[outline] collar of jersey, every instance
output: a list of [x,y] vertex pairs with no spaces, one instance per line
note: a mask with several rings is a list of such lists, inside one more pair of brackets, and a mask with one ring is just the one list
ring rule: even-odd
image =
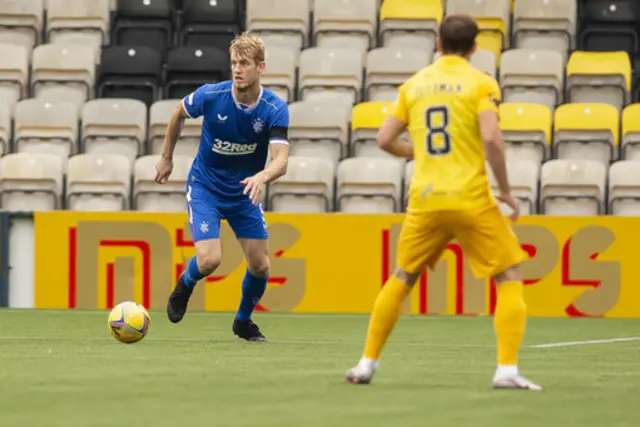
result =
[[457,55],[442,55],[438,60],[439,63],[443,65],[451,66],[462,65],[468,65],[468,61],[464,58]]
[[253,107],[249,108],[243,108],[236,98],[233,89],[233,85],[231,91],[232,97],[237,108],[242,111],[245,112],[251,111],[257,107],[261,101],[263,95],[264,89],[261,85],[260,88],[260,92],[258,97]]

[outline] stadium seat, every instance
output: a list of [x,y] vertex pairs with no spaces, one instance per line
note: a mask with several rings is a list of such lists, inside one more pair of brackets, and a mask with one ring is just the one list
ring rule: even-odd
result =
[[[497,79],[497,68],[496,57],[494,53],[490,51],[481,49],[477,49],[471,57],[470,60],[471,65],[480,70],[484,72],[490,76]],[[433,58],[433,62],[437,61],[441,56],[442,56],[440,52],[436,52]]]
[[12,110],[17,102],[21,99],[27,96],[29,88],[28,86],[30,63],[30,50],[23,46],[6,44],[2,43],[0,46],[0,99],[5,104],[9,105]]
[[126,156],[114,155],[79,154],[69,158],[67,168],[67,181],[66,204],[67,209],[79,211],[117,211],[126,210],[130,207],[129,199],[132,167]]
[[56,44],[38,45],[33,51],[31,85],[32,96],[55,102],[62,99],[76,103],[79,108],[88,100],[94,98],[94,87],[96,68],[96,51],[91,47],[78,44]]
[[[540,163],[529,160],[514,160],[507,163],[507,172],[512,192],[519,202],[520,212],[521,215],[530,215],[538,213],[538,191],[540,175]],[[499,189],[492,170],[487,164],[487,173],[492,191],[495,195],[499,195]],[[504,214],[509,215],[512,211],[506,204],[499,202],[500,207]]]
[[503,50],[510,47],[510,5],[509,0],[447,0],[447,14],[454,14],[458,13],[470,15],[475,19],[481,32],[477,38],[478,48],[493,52],[496,58],[496,62],[500,65],[500,57]]
[[353,104],[361,101],[361,89],[362,85],[364,60],[362,55],[356,50],[348,48],[333,49],[329,48],[315,48],[305,49],[300,55],[299,82],[299,94],[298,99],[305,100],[312,100],[318,94],[331,94],[336,102]]
[[309,31],[310,21],[311,0],[247,0],[247,30],[259,34],[265,44],[288,47],[294,51],[298,52],[311,44]]
[[2,210],[31,212],[36,211],[48,211],[62,208],[63,178],[64,168],[62,159],[57,155],[38,153],[11,153],[0,158],[0,188],[1,206]]
[[584,159],[598,161],[607,167],[611,161],[618,159],[619,126],[620,120],[618,110],[609,104],[585,103],[573,103],[559,106],[555,111],[553,148],[555,153],[554,157],[560,159]]
[[625,51],[628,55],[633,56],[639,53],[640,45],[638,38],[638,26],[640,22],[640,18],[637,14],[637,7],[632,4],[638,0],[581,0],[581,18],[578,48],[587,51]]
[[0,156],[1,156],[9,152],[10,150],[12,138],[12,107],[8,104],[0,101]]
[[585,52],[577,51],[572,53],[567,65],[567,82],[566,82],[568,101],[573,102],[593,102],[610,104],[621,110],[630,101],[631,81],[631,63],[627,52]]
[[16,106],[14,138],[14,151],[19,152],[54,154],[64,159],[77,152],[78,143],[79,109],[75,103],[67,101],[53,102],[35,98],[21,100]]
[[227,52],[213,47],[198,47],[188,46],[169,49],[166,65],[166,73],[164,89],[164,98],[173,99],[178,99],[190,94],[203,84],[219,82],[230,78],[229,58]]
[[627,160],[640,160],[640,103],[635,103],[627,106],[622,112],[621,153],[621,158]]
[[102,49],[98,82],[96,88],[99,98],[130,98],[139,100],[150,106],[159,96],[162,77],[162,57],[159,52],[151,48],[143,46],[139,47],[114,46]]
[[378,130],[392,109],[394,104],[391,102],[365,102],[355,105],[353,108],[351,118],[351,129],[350,150],[351,156],[358,157],[380,157],[391,158],[390,154],[380,149],[377,145],[376,137]]
[[230,43],[235,36],[240,33],[240,1],[234,0],[182,0],[181,27],[179,33],[180,45],[203,47],[206,46],[218,48],[224,50],[228,49]]
[[73,44],[78,43],[90,46],[97,50],[102,46],[108,44],[110,35],[109,0],[48,0],[46,25],[47,29],[46,39],[51,43]]
[[296,79],[297,57],[290,49],[278,46],[274,46],[267,49],[266,58],[266,68],[261,77],[261,84],[275,93],[280,97],[287,102],[293,102],[295,99]]
[[164,184],[155,183],[156,165],[160,159],[160,155],[146,155],[138,158],[135,162],[133,176],[133,208],[138,211],[153,212],[183,212],[187,206],[185,198],[187,179],[194,158],[188,156],[174,155],[173,162],[173,171],[168,181]]
[[541,213],[546,215],[585,216],[604,214],[606,210],[605,195],[606,170],[601,162],[579,159],[566,160],[562,159],[555,159],[547,162],[541,167],[541,195],[540,199]]
[[617,161],[612,165],[609,171],[608,200],[608,213],[619,216],[640,216],[640,161],[629,160]]
[[416,49],[393,47],[383,47],[369,51],[366,60],[365,89],[365,100],[372,101],[394,101],[397,97],[397,88],[409,78],[418,71],[426,67],[431,63],[433,55],[422,50]]
[[321,213],[333,211],[334,203],[335,164],[329,160],[325,158],[292,156],[289,160],[287,173],[269,186],[268,197],[268,205],[271,210],[276,212],[297,213]]
[[313,36],[314,46],[325,48],[342,48],[346,46],[364,53],[371,48],[376,46],[377,32],[377,9],[376,0],[315,0],[313,12]]
[[348,126],[351,109],[329,102],[299,101],[289,104],[290,120],[289,132],[290,152],[291,156],[326,158],[336,164],[339,160],[345,156],[348,140]]
[[515,2],[513,17],[513,37],[515,48],[553,50],[562,54],[564,64],[566,64],[567,53],[575,48],[576,44],[577,12],[577,0],[526,0]]
[[[149,114],[149,130],[148,137],[149,145],[148,149],[151,154],[161,154],[167,127],[173,110],[183,100],[179,99],[173,99],[171,100],[161,100],[156,102],[150,107]],[[181,155],[191,157],[195,157],[197,153],[201,138],[203,116],[196,119],[189,118],[185,120],[184,125],[174,152],[175,155]]]
[[438,27],[443,17],[443,9],[442,0],[426,0],[418,2],[411,0],[385,0],[382,4],[380,11],[380,20],[379,35],[382,46],[419,49],[431,54],[435,51]]
[[129,46],[145,46],[162,51],[173,45],[174,19],[176,2],[172,0],[118,0],[112,30],[112,45]]
[[82,152],[90,154],[120,154],[126,156],[130,161],[132,165],[138,155],[144,153],[144,144],[146,140],[147,116],[147,109],[145,104],[138,100],[130,99],[96,99],[86,103],[82,110]]
[[500,124],[505,144],[506,156],[509,161],[517,161],[530,160],[539,165],[550,157],[550,153],[553,115],[551,110],[543,105],[531,103],[501,103],[499,110]]
[[42,42],[42,35],[44,23],[44,0],[0,0],[0,43],[4,43],[14,45],[19,45],[25,47],[30,51],[34,47]]
[[399,212],[401,208],[402,179],[405,172],[403,164],[393,159],[375,158],[348,158],[339,163],[337,173],[337,210],[344,213],[388,213]]
[[512,49],[503,53],[500,70],[500,83],[503,90],[503,102],[536,103],[544,105],[552,109],[563,102],[564,96],[564,68],[562,55],[556,51],[546,50],[518,49]]

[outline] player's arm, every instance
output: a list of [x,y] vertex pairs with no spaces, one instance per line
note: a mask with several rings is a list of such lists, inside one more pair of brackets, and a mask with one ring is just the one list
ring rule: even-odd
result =
[[499,124],[498,106],[500,101],[500,90],[496,82],[492,81],[485,84],[481,87],[479,95],[478,114],[478,121],[480,133],[486,154],[487,160],[493,172],[501,194],[507,194],[511,191],[508,179],[505,154],[501,130]]
[[275,127],[271,129],[269,146],[271,161],[260,174],[266,184],[273,182],[286,173],[288,165],[289,144],[288,143],[288,128],[284,127]]
[[155,181],[162,184],[167,182],[173,168],[173,157],[174,151],[186,118],[194,118],[202,115],[203,109],[203,100],[205,92],[205,86],[202,86],[186,97],[174,107],[166,129],[165,136],[160,159],[156,166],[156,176]]
[[505,153],[502,135],[499,124],[499,114],[498,107],[500,100],[500,90],[496,80],[492,80],[482,88],[479,99],[478,112],[478,124],[486,155],[487,160],[492,170],[498,186],[500,194],[499,199],[507,203],[513,211],[510,217],[515,221],[519,215],[519,205],[517,199],[513,196],[508,178]]
[[170,160],[173,158],[173,154],[179,137],[184,125],[185,119],[189,117],[189,116],[184,107],[183,102],[179,102],[174,108],[167,127],[161,154],[162,158]]
[[286,173],[288,165],[289,144],[288,141],[289,116],[288,109],[285,104],[282,108],[275,113],[270,124],[269,135],[269,147],[271,160],[263,170],[255,175],[241,181],[245,187],[243,194],[248,194],[253,203],[257,204],[261,198],[262,188],[265,184],[273,182]]
[[401,86],[399,90],[399,97],[393,110],[383,123],[377,134],[377,141],[378,147],[387,152],[398,157],[409,158],[413,158],[413,149],[412,144],[399,138],[406,129],[408,121],[408,112],[405,95],[405,89]]

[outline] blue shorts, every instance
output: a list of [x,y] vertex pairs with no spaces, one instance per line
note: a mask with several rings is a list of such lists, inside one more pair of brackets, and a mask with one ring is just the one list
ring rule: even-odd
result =
[[190,182],[187,186],[187,207],[193,242],[210,239],[218,239],[220,235],[220,223],[222,219],[226,219],[237,238],[254,239],[268,239],[267,227],[262,204],[254,205],[248,197],[238,200],[223,200],[218,197],[208,188],[197,182]]

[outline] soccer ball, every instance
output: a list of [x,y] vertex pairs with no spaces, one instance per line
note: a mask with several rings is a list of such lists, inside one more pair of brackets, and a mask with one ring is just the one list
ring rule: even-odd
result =
[[126,301],[118,304],[110,311],[108,318],[108,328],[112,336],[118,341],[129,344],[138,342],[145,337],[148,332],[150,323],[150,317],[148,312],[143,306],[131,301]]

